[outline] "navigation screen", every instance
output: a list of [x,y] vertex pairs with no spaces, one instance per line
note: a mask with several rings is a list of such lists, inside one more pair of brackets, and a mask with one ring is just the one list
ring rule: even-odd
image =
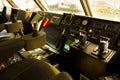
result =
[[49,25],[51,26],[47,26],[45,29],[47,42],[48,43],[50,47],[55,48],[56,48],[57,44],[58,40],[59,42],[60,33],[61,35],[61,30],[57,29],[54,25]]

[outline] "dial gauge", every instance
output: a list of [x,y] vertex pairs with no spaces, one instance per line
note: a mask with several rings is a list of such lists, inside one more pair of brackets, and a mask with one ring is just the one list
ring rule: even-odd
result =
[[87,25],[88,24],[88,20],[83,20],[82,23],[82,25]]

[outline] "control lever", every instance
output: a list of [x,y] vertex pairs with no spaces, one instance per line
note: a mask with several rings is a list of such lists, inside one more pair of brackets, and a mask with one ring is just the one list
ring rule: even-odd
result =
[[89,44],[89,42],[87,40],[86,31],[82,30],[79,31],[79,37],[78,38],[79,42],[78,40],[76,44],[75,42],[75,46],[76,46],[81,49],[85,49]]
[[100,41],[98,51],[98,56],[101,58],[105,58],[105,56],[107,56],[109,52],[108,45],[109,47],[109,38],[101,36],[100,39]]
[[87,39],[86,32],[82,30],[79,32],[79,41],[81,42],[78,44],[83,46],[87,43]]
[[32,25],[34,28],[33,35],[31,36],[38,36],[39,35],[39,31],[40,31],[44,28],[49,24],[50,24],[50,19],[48,18],[46,18],[42,20],[40,19],[41,20],[37,22],[35,21]]

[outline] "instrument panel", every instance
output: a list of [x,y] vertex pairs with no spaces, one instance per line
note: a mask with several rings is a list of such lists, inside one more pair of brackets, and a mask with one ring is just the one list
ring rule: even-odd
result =
[[82,16],[75,16],[72,23],[70,27],[70,33],[77,34],[79,34],[79,31],[82,30],[87,31],[88,28],[90,24],[90,19]]
[[[87,37],[88,37],[87,39],[92,42],[98,44],[99,44],[100,38],[100,36],[102,36],[106,37],[110,39],[109,42],[109,48],[114,49],[116,49],[117,48],[119,44],[118,45],[119,40],[118,42],[118,37],[120,34],[120,30],[119,26],[120,28],[120,23],[118,22],[113,21],[105,20],[94,18],[83,16],[76,15],[72,16],[71,21],[69,17],[69,20],[67,20],[67,23],[65,21],[64,25],[65,24],[69,24],[69,26],[67,26],[64,34],[66,34],[66,36],[72,37],[74,38],[79,37],[79,31],[81,30],[86,31]],[[70,15],[69,16],[70,18]]]
[[102,36],[106,37],[110,39],[109,42],[109,48],[115,49],[117,47],[116,42],[120,33],[120,28],[119,30],[120,23],[113,22],[111,21],[100,20],[96,21],[98,20],[93,20],[91,25],[88,30],[88,34],[87,32],[89,40],[95,43],[99,44],[100,36]]

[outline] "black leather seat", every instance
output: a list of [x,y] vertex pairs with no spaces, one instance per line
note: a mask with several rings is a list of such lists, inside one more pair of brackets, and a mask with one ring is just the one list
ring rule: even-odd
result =
[[[49,63],[44,61],[35,59],[31,59],[27,58],[28,59],[24,59],[8,66],[1,70],[0,71],[0,80],[72,80],[72,78],[69,74],[65,72],[61,72],[56,68]],[[24,47],[24,41],[21,39],[13,39],[0,43],[0,61],[4,61],[7,57],[8,58],[14,53],[18,51],[22,48]]]
[[0,80],[72,80],[72,79],[69,74],[65,72],[61,72],[50,64],[41,60],[33,59],[25,59],[23,60],[18,62],[5,68],[0,71]]

